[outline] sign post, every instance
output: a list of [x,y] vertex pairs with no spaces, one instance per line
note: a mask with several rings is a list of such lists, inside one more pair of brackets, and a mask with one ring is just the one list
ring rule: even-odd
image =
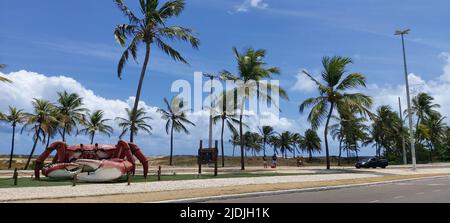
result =
[[200,140],[200,144],[198,152],[198,173],[201,174],[202,170],[202,165],[205,164],[214,164],[214,176],[217,176],[218,172],[218,167],[217,163],[218,159],[218,142],[219,141],[215,140],[215,147],[213,148],[203,148],[202,145],[202,140]]

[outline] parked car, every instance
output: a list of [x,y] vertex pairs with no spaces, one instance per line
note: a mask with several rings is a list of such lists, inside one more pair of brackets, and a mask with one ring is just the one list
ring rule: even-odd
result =
[[379,159],[375,157],[367,159],[364,159],[360,161],[355,164],[355,167],[359,169],[360,168],[378,168],[376,167],[386,168],[387,165],[388,167],[388,161],[384,159]]

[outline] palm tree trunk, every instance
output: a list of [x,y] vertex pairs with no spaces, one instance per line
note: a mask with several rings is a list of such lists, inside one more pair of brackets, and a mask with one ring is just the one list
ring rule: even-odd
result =
[[328,127],[329,123],[334,107],[334,103],[331,103],[330,110],[327,119],[324,132],[324,136],[326,149],[326,168],[329,169],[330,169],[329,149],[328,142]]
[[95,133],[94,131],[91,135],[91,144],[93,144],[95,135]]
[[12,159],[14,151],[14,147],[15,135],[15,131],[16,125],[14,122],[12,126],[13,128],[12,134],[12,138],[11,151],[10,156],[8,169],[10,169],[12,165]]
[[312,159],[312,150],[310,149],[308,150],[309,154],[309,160],[311,163]]
[[225,119],[222,118],[222,122],[221,135],[221,144],[222,160],[222,166],[223,168],[225,164],[224,163],[224,143],[223,139],[224,131],[224,123]]
[[48,136],[46,145],[45,149],[47,149],[49,146],[51,138],[52,137]]
[[235,145],[233,145],[233,157],[235,157]]
[[266,140],[264,140],[263,145],[263,155],[266,156]]
[[341,166],[341,159],[342,145],[342,139],[341,137],[339,144],[339,151],[338,162],[338,166]]
[[241,109],[240,120],[239,128],[240,134],[240,139],[241,155],[241,170],[245,170],[244,155],[244,145],[243,128],[243,112]]
[[66,126],[66,124],[64,124],[63,128],[62,139],[65,143]]
[[[146,52],[143,66],[141,72],[137,90],[136,95],[136,96],[132,112],[132,115],[131,126],[134,126],[136,120],[136,114],[138,109],[138,105],[140,98],[141,91],[148,63],[150,54],[150,43],[146,43]],[[131,131],[130,142],[133,142],[134,128],[131,128],[130,131]]]
[[170,158],[169,165],[172,166],[173,149],[173,123],[172,121],[171,132],[171,142],[170,147],[171,145],[170,152]]
[[24,168],[24,170],[27,170],[30,162],[33,155],[38,141],[41,128],[41,124],[40,122],[35,133],[36,134],[35,137],[34,143],[30,154]]

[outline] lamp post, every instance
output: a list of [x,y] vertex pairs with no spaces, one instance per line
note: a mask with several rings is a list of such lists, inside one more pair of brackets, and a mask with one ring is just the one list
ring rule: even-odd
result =
[[413,130],[413,125],[411,108],[410,97],[410,96],[407,67],[406,59],[405,46],[404,39],[404,35],[409,34],[410,29],[405,29],[407,30],[397,30],[394,35],[400,35],[402,40],[403,57],[406,87],[407,104],[408,108],[407,107],[409,121],[410,135],[411,150],[412,158],[412,166],[413,164],[412,170],[416,170],[416,163],[415,146],[415,142]]
[[210,79],[211,83],[210,98],[211,96],[210,109],[209,126],[209,140],[208,142],[209,148],[212,148],[212,125],[213,119],[212,115],[213,103],[213,82],[214,78],[220,77],[219,76],[211,74],[205,73],[203,73],[203,76]]
[[400,97],[398,97],[399,107],[399,115],[401,122],[400,132],[402,140],[402,144],[403,160],[403,161],[406,166],[407,162],[406,152],[405,145],[405,140],[403,132],[403,119],[402,114],[401,101]]

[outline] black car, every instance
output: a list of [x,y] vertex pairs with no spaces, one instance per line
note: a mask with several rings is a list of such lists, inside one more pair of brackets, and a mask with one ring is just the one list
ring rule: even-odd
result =
[[388,167],[388,161],[384,159],[379,159],[374,157],[374,158],[365,159],[360,161],[355,164],[355,167],[359,169],[360,168],[378,168],[376,167],[386,168],[387,165]]

